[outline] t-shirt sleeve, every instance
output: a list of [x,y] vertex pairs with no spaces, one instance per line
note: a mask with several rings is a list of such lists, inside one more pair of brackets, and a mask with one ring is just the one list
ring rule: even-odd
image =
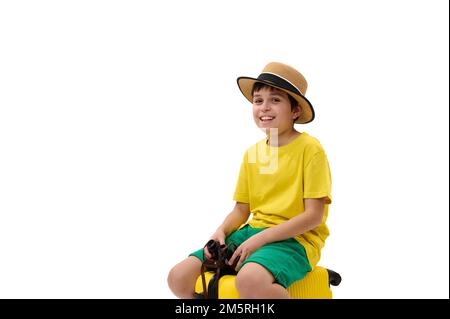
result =
[[236,202],[249,203],[249,192],[248,181],[247,160],[247,152],[246,152],[242,161],[240,168],[239,175],[234,194],[233,198]]
[[320,151],[316,153],[306,165],[304,173],[304,198],[326,198],[326,204],[331,204],[332,200],[331,195],[331,186],[332,182],[331,178],[331,174],[327,157],[324,151]]

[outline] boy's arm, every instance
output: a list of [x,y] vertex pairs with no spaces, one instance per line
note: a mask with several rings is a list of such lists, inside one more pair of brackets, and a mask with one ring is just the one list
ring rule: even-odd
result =
[[[220,242],[220,244],[225,244],[225,238],[235,230],[241,225],[247,221],[250,214],[249,206],[250,205],[246,203],[236,202],[235,206],[231,212],[227,216],[221,225],[217,229],[210,239],[212,239]],[[211,254],[209,252],[206,246],[205,246],[203,251],[206,258],[211,258]]]
[[240,258],[235,269],[239,268],[241,263],[257,249],[269,243],[295,237],[296,236],[306,232],[316,227],[321,224],[324,212],[325,198],[321,198],[319,199],[305,199],[305,210],[302,214],[298,215],[283,223],[269,228],[256,234],[245,241],[237,248],[229,262],[230,265],[234,263],[235,259],[239,256]]
[[294,217],[287,221],[277,226],[271,227],[255,236],[259,235],[264,245],[271,242],[279,241],[295,237],[308,231],[320,225],[323,218],[325,202],[325,198],[320,198],[318,199],[305,199],[305,209],[304,213]]
[[217,231],[221,231],[227,236],[248,220],[250,213],[249,204],[246,203],[236,202],[235,206],[231,212],[227,216],[223,222],[218,228]]

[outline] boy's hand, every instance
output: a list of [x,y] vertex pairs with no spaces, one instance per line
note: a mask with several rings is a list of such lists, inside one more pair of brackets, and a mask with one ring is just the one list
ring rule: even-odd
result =
[[[219,242],[221,245],[224,244],[225,244],[225,237],[226,237],[223,231],[219,230],[218,230],[209,238]],[[207,259],[211,259],[212,256],[206,246],[204,248],[204,257]]]
[[240,266],[252,253],[265,244],[263,240],[258,236],[255,235],[245,241],[239,246],[236,249],[234,253],[229,261],[229,265],[233,265],[235,261],[235,259],[239,258],[239,259],[236,265],[235,269],[237,272]]

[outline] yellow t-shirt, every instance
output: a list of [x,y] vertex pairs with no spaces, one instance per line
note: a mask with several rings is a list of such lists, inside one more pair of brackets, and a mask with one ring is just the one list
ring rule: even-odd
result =
[[268,146],[265,139],[250,147],[245,153],[233,199],[238,202],[248,203],[253,217],[248,223],[251,227],[260,228],[270,227],[280,224],[289,219],[304,212],[304,198],[327,198],[322,223],[314,229],[295,237],[305,248],[310,263],[313,268],[320,259],[320,252],[329,233],[326,223],[328,212],[328,207],[331,202],[331,176],[327,157],[319,141],[313,137],[304,132],[290,143],[279,147]]

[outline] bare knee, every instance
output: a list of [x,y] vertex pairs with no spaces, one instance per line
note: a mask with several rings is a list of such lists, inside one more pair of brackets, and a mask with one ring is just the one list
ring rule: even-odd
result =
[[255,280],[254,276],[242,275],[238,275],[236,278],[236,288],[241,298],[251,298],[256,295],[256,291],[258,288],[258,282],[259,281]]
[[274,280],[273,276],[263,267],[257,264],[253,263],[248,263],[244,265],[237,275],[236,280],[236,288],[241,298],[259,298],[262,290],[266,289],[272,285]]
[[175,295],[179,296],[178,295],[178,294],[182,289],[183,291],[183,282],[184,278],[182,273],[183,273],[182,269],[180,269],[179,265],[175,265],[170,271],[167,278],[167,282],[169,287]]
[[192,298],[194,293],[195,283],[200,273],[201,261],[195,257],[190,256],[186,259],[173,267],[170,271],[167,278],[168,285],[172,292],[179,298]]

